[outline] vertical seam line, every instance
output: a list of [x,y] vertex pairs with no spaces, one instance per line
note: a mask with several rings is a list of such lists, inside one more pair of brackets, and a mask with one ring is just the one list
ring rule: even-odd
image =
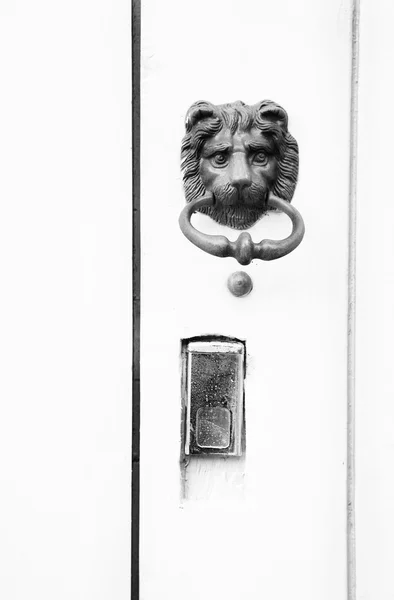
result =
[[347,596],[348,600],[356,600],[356,539],[355,516],[355,410],[356,398],[355,394],[356,310],[356,230],[357,208],[357,157],[358,135],[358,97],[359,75],[359,35],[360,13],[360,0],[353,0],[352,7],[351,80],[350,131],[350,149],[349,206],[348,274],[348,310],[347,371]]
[[141,255],[140,190],[140,139],[141,81],[140,74],[141,52],[141,0],[132,0],[131,6],[132,64],[132,163],[132,224],[133,240],[132,244],[133,254],[132,276],[133,290],[132,325],[132,347],[133,351],[132,368],[132,434],[131,515],[131,600],[138,600],[140,595],[140,438],[140,319],[141,301],[140,297],[141,285]]

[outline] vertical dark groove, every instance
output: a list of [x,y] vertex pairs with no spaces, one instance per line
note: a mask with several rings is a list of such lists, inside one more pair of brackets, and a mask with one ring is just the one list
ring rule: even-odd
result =
[[350,167],[349,190],[349,247],[348,256],[348,356],[347,397],[347,596],[348,600],[356,600],[356,546],[355,511],[355,477],[356,473],[355,456],[355,412],[356,408],[355,383],[355,357],[356,345],[355,341],[356,331],[356,216],[357,202],[357,161],[358,127],[359,41],[360,0],[353,0],[352,13],[351,97],[350,118]]
[[132,342],[133,354],[132,377],[132,396],[133,400],[132,411],[132,498],[131,517],[132,525],[131,540],[132,544],[131,553],[131,600],[139,600],[139,537],[140,501],[140,285],[141,281],[140,262],[141,243],[140,236],[140,68],[141,46],[141,0],[132,0],[132,161],[133,189],[132,193],[133,219],[133,312],[132,320],[133,332]]

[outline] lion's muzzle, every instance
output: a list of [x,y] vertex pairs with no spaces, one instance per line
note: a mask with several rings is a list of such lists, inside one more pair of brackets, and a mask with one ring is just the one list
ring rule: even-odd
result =
[[253,183],[240,189],[228,183],[220,186],[218,185],[213,187],[212,191],[215,202],[216,208],[232,206],[233,207],[240,206],[260,209],[264,209],[266,206],[268,195],[268,189]]

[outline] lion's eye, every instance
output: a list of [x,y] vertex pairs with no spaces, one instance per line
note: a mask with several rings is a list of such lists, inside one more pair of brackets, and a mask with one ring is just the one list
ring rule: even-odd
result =
[[264,152],[260,151],[261,152],[258,152],[254,155],[253,160],[254,163],[260,165],[264,165],[268,164],[268,157]]
[[221,167],[226,165],[227,163],[227,155],[224,153],[216,153],[216,154],[212,156],[212,163],[216,166],[217,166]]

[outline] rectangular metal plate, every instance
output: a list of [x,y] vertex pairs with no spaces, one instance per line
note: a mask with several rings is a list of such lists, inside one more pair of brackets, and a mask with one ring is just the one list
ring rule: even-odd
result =
[[186,349],[186,416],[185,439],[185,454],[221,454],[239,456],[242,452],[243,407],[243,391],[245,350],[243,342],[231,342],[216,340],[210,341],[188,342]]

